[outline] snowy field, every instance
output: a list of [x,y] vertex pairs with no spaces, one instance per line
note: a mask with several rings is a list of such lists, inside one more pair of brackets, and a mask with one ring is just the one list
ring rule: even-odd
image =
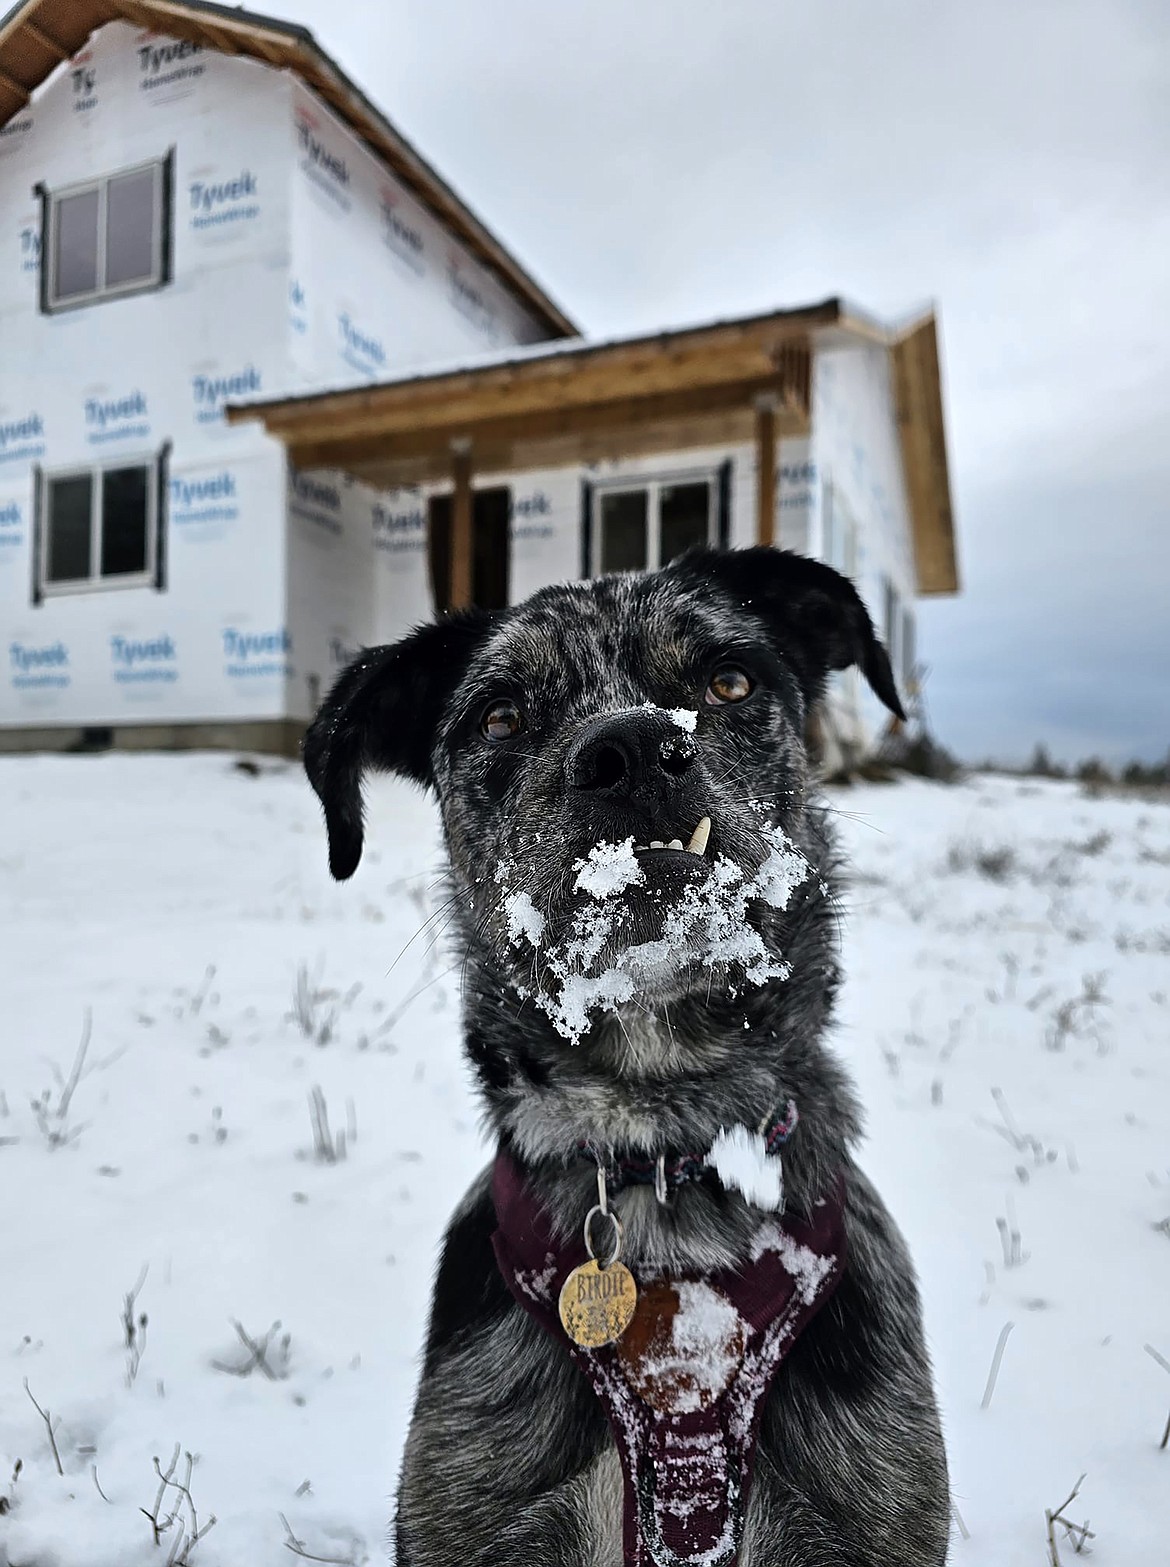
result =
[[[486,1156],[458,1047],[458,965],[443,943],[432,808],[393,783],[375,788],[367,858],[351,884],[330,884],[316,805],[297,768],[265,761],[254,777],[223,756],[18,758],[0,762],[0,1091],[0,1567],[270,1567],[296,1559],[379,1563],[412,1392],[436,1245],[449,1210]],[[962,1567],[1045,1567],[1046,1515],[1086,1476],[1065,1517],[1090,1524],[1096,1567],[1155,1567],[1170,1560],[1170,1450],[1159,1450],[1170,1406],[1170,1363],[1170,805],[1151,801],[1085,798],[1074,785],[982,778],[952,790],[915,782],[834,794],[856,873],[844,926],[848,979],[839,1038],[868,1106],[867,1162],[909,1237],[922,1277],[959,1510],[951,1561]],[[93,1026],[76,1083],[70,1080],[87,1017]],[[1076,1559],[1072,1541],[1054,1525],[1061,1563]]]

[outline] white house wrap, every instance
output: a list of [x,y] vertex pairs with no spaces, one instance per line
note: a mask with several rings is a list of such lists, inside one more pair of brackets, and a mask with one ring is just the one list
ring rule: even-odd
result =
[[[956,587],[939,404],[933,450],[915,460],[905,432],[931,424],[898,356],[905,337],[841,324],[809,336],[808,400],[800,420],[781,412],[765,446],[753,434],[751,404],[697,426],[694,388],[688,426],[661,426],[657,442],[623,440],[620,409],[514,447],[518,461],[484,461],[480,428],[448,431],[424,459],[386,436],[376,472],[365,460],[317,460],[321,440],[289,436],[264,410],[317,393],[394,384],[437,365],[474,367],[582,352],[569,320],[302,30],[244,12],[151,0],[134,10],[159,30],[113,21],[89,1],[29,0],[0,26],[0,748],[92,742],[290,746],[338,669],[358,646],[394,637],[438,603],[515,601],[549,582],[616,564],[653,565],[694,538],[741,545],[761,537],[760,493],[770,494],[769,541],[812,551],[854,573],[905,672],[914,663],[912,597]],[[846,726],[863,726],[856,690],[844,681],[835,699]],[[228,421],[225,408],[258,403],[263,420]],[[758,429],[772,431],[771,402],[762,399]]]

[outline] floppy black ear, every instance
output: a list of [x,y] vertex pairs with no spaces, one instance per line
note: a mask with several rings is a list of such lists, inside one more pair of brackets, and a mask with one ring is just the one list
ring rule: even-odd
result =
[[495,617],[473,609],[452,614],[436,624],[421,626],[395,644],[364,649],[341,673],[306,734],[301,749],[308,777],[324,808],[328,836],[330,871],[338,881],[351,877],[360,860],[363,840],[362,776],[367,768],[394,772],[427,786],[433,786],[432,750],[441,716]]
[[764,620],[779,647],[796,669],[808,703],[821,696],[827,672],[857,666],[881,702],[901,720],[905,718],[886,649],[878,639],[870,617],[852,582],[826,564],[790,551],[761,546],[722,552],[706,549],[689,552],[678,561],[678,570],[708,578],[731,592],[744,607]]

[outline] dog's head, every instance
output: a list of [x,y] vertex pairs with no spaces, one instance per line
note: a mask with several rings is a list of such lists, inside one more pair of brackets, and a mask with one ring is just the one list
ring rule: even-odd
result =
[[853,584],[825,565],[787,552],[761,548],[735,552],[693,551],[656,574],[614,576],[546,589],[506,613],[462,612],[416,630],[393,646],[368,649],[342,674],[305,739],[305,767],[326,811],[331,869],[339,880],[355,871],[362,851],[362,776],[367,767],[395,772],[437,791],[462,920],[499,977],[522,996],[531,995],[566,1039],[579,1040],[599,1013],[719,987],[760,985],[786,975],[781,935],[787,903],[812,873],[798,845],[809,772],[804,743],[806,717],[831,672],[856,665],[888,709],[902,715],[888,659]]

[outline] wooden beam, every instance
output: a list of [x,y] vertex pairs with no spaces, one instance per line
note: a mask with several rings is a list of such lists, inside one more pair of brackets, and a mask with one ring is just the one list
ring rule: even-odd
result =
[[[748,403],[736,410],[702,418],[693,417],[625,428],[589,430],[533,440],[522,439],[485,444],[477,432],[474,449],[474,468],[476,484],[490,476],[526,473],[646,457],[662,459],[669,455],[714,448],[751,447],[754,439],[754,411]],[[393,450],[381,453],[367,449],[364,455],[341,465],[345,471],[381,490],[421,484],[448,486],[450,482],[450,453],[411,452],[396,444]],[[778,439],[808,435],[807,425],[790,421],[781,410],[778,414]],[[290,459],[298,469],[331,465],[320,461],[316,454],[291,446]]]
[[[609,381],[627,395],[634,384],[642,395],[653,389],[650,378],[665,382],[671,389],[757,377],[783,378],[789,364],[799,365],[802,384],[808,383],[808,333],[836,319],[835,304],[825,305],[754,320],[731,322],[574,349],[512,359],[484,367],[467,367],[337,392],[270,400],[261,406],[269,429],[293,438],[302,434],[302,424],[318,429],[326,423],[358,424],[372,420],[384,429],[389,411],[406,405],[411,422],[417,422],[420,411],[434,403],[450,408],[455,398],[472,395],[481,401],[473,412],[482,418],[484,399],[540,387],[539,407],[551,402],[550,388],[562,387],[566,401],[600,400],[594,381]],[[804,351],[794,357],[789,351],[794,346]]]
[[[152,32],[159,31],[157,17],[133,0],[118,0],[119,11],[123,17],[141,28]],[[185,36],[194,42],[200,41],[187,33],[176,31],[175,36]]]
[[30,93],[14,79],[3,72],[0,72],[0,86],[16,97],[22,105],[29,101]]
[[213,49],[228,55],[237,55],[241,53],[241,49],[227,33],[204,22],[200,30]]
[[265,40],[265,36],[258,31],[252,36],[251,44],[262,56],[266,60],[277,69],[285,69],[289,63],[289,55],[287,51],[282,52]]
[[891,350],[892,372],[906,495],[913,541],[918,591],[922,594],[958,592],[959,582],[942,400],[940,367],[935,322],[931,316],[907,333]]
[[755,401],[756,427],[757,508],[757,542],[762,545],[773,545],[775,541],[777,485],[776,450],[776,398],[774,394],[762,394]]
[[471,453],[469,440],[452,441],[451,462],[453,485],[451,520],[450,576],[450,606],[452,610],[470,607],[473,602],[473,498],[471,484]]
[[688,394],[713,395],[739,385],[769,386],[786,404],[785,367],[777,368],[774,343],[720,333],[711,341],[704,336],[684,346],[641,341],[485,368],[364,387],[308,399],[286,400],[243,413],[229,411],[229,421],[259,415],[270,432],[290,441],[374,438],[429,428],[449,432],[495,418],[545,414],[554,407],[576,412],[588,406]]
[[22,23],[24,31],[46,50],[56,56],[59,61],[65,61],[71,57],[72,52],[32,21],[27,20]]
[[[477,451],[506,444],[531,443],[563,437],[613,436],[620,442],[644,429],[685,420],[701,423],[730,412],[744,415],[747,439],[751,440],[751,412],[754,395],[776,391],[773,380],[760,380],[723,388],[690,390],[670,396],[622,399],[601,405],[570,408],[555,406],[520,415],[431,428],[421,422],[413,428],[393,429],[354,436],[345,432],[309,431],[303,440],[277,429],[274,433],[288,442],[290,448],[309,456],[297,466],[350,468],[354,464],[381,458],[424,454],[439,456],[445,468],[451,440],[461,435],[472,435]],[[797,417],[784,412],[785,433],[799,434],[805,427]]]

